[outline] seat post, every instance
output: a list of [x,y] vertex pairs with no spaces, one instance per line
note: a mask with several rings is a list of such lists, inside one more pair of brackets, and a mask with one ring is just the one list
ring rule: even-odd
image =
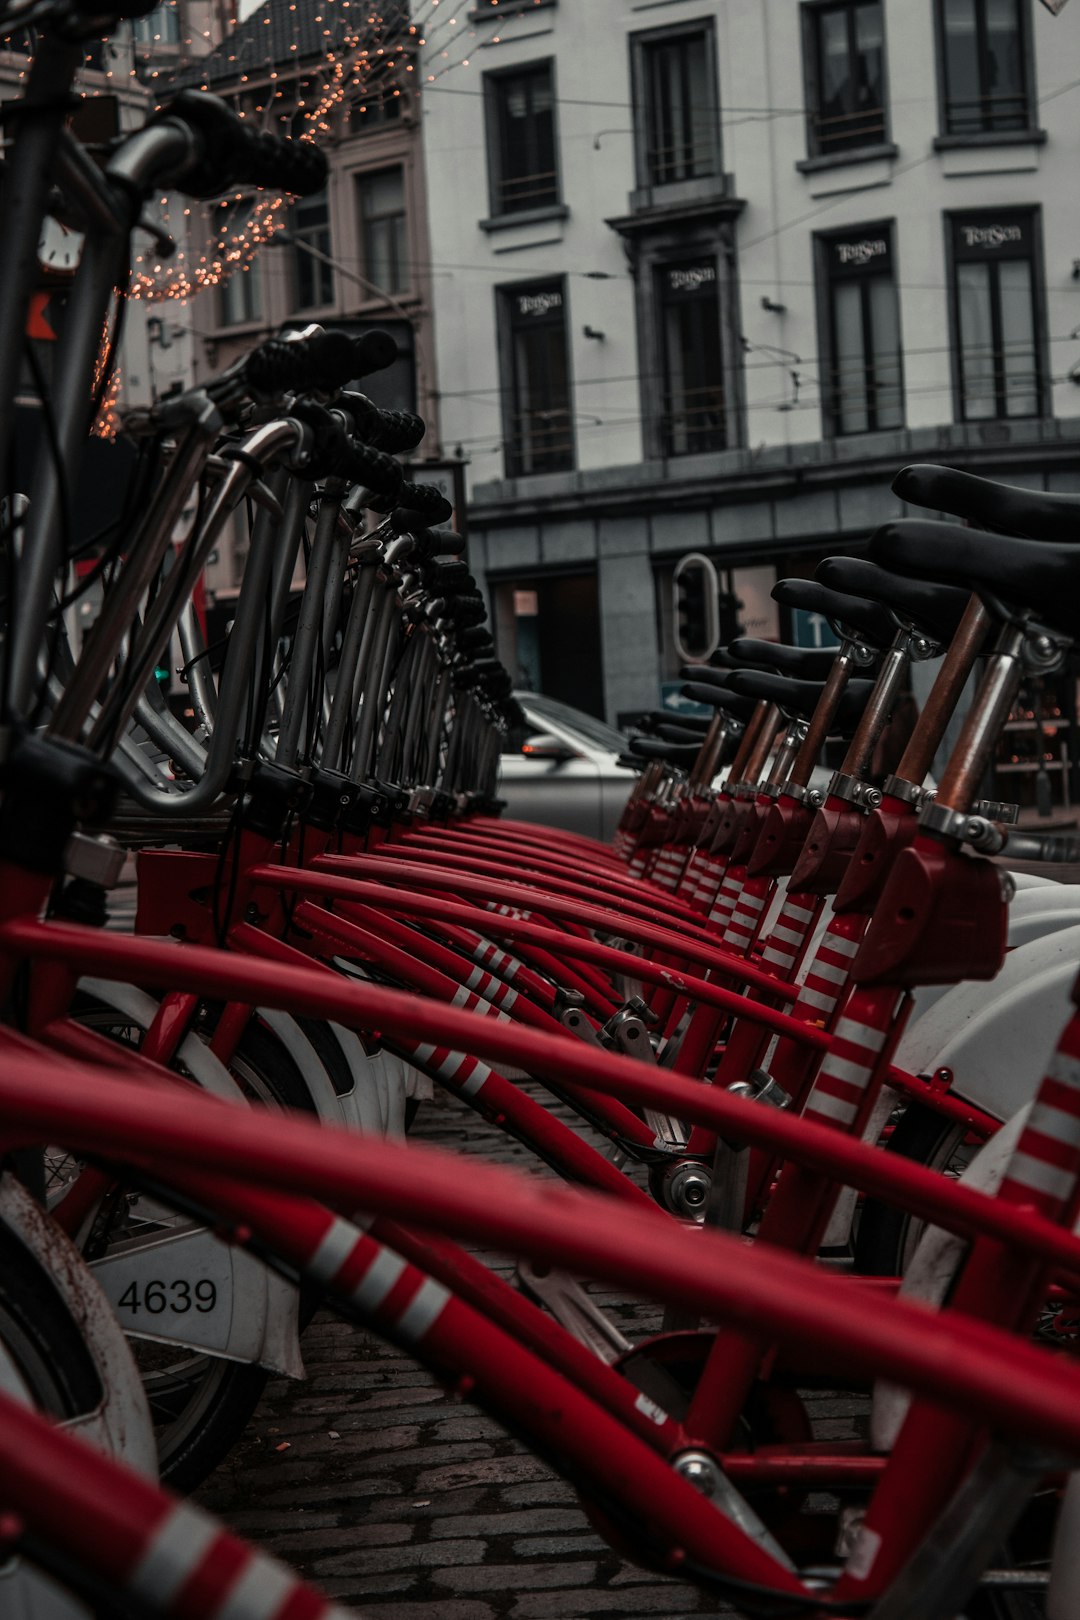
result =
[[987,665],[974,700],[964,720],[938,789],[935,802],[938,812],[946,810],[966,815],[975,799],[1001,730],[1013,706],[1024,671],[1023,652],[1026,637],[1024,627],[1010,624],[1003,627]]

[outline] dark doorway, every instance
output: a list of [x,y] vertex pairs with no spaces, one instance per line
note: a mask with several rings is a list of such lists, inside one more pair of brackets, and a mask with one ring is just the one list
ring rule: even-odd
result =
[[597,574],[591,573],[517,579],[492,585],[499,654],[520,689],[535,690],[602,718],[604,710]]

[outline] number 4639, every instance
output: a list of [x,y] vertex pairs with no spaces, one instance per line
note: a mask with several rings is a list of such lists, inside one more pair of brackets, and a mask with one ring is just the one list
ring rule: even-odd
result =
[[154,1280],[147,1283],[140,1297],[139,1283],[132,1281],[117,1302],[118,1307],[136,1314],[141,1310],[153,1315],[159,1315],[167,1311],[180,1315],[194,1309],[204,1315],[214,1309],[217,1299],[216,1283],[206,1278],[193,1283],[183,1279],[176,1279],[169,1282]]

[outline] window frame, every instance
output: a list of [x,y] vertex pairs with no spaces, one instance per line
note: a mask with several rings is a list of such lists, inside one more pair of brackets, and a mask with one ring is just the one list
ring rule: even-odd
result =
[[[822,437],[829,440],[857,438],[866,433],[901,432],[907,426],[902,315],[897,269],[896,222],[893,217],[854,224],[845,228],[814,234],[816,301],[822,381],[821,388]],[[834,288],[841,279],[833,272],[831,254],[838,241],[855,237],[866,239],[884,237],[888,245],[889,272],[896,300],[900,422],[882,425],[876,421],[877,403],[868,378],[864,394],[868,423],[865,429],[845,430],[840,426],[839,395],[833,379],[838,346],[837,339]],[[853,274],[849,280],[860,285],[860,310],[864,356],[873,349],[869,343],[867,284],[879,271],[861,277]]]
[[[989,209],[963,209],[947,211],[943,216],[947,278],[949,327],[954,422],[977,429],[989,425],[1038,420],[1052,416],[1047,334],[1047,305],[1041,207],[1034,205]],[[1037,406],[1035,412],[1023,415],[1009,415],[1000,408],[1005,400],[995,375],[995,413],[991,416],[966,416],[965,411],[957,268],[960,263],[978,261],[956,253],[956,230],[962,223],[979,224],[992,220],[996,224],[1005,224],[1012,220],[1027,222],[1030,230],[1031,299]],[[993,321],[996,331],[1000,326],[1000,296],[994,299]]]
[[[501,386],[505,475],[509,479],[514,479],[572,472],[578,467],[573,401],[572,352],[567,297],[567,279],[563,274],[555,276],[503,284],[495,288],[498,350]],[[560,299],[560,321],[563,337],[566,385],[566,416],[568,447],[565,460],[554,465],[525,466],[516,424],[529,413],[519,409],[519,382],[515,340],[519,327],[514,317],[513,301],[523,296],[540,295],[549,292],[558,292]]]
[[[409,297],[414,291],[410,243],[409,179],[404,161],[391,161],[352,171],[353,191],[362,274],[371,284],[371,289],[364,289],[364,298],[373,299],[388,295],[395,298]],[[372,265],[369,256],[367,231],[369,222],[363,213],[362,199],[365,182],[375,179],[396,170],[401,180],[401,214],[387,214],[376,216],[380,220],[400,218],[402,223],[401,242],[403,256],[399,271],[402,277],[401,286],[390,286],[377,292],[373,290],[378,285],[372,273]]]
[[[483,78],[485,137],[487,161],[489,220],[501,224],[565,214],[560,157],[556,59],[549,56],[485,72]],[[503,123],[506,87],[513,80],[538,79],[545,70],[549,81],[552,105],[552,128],[553,196],[520,208],[507,208],[505,204],[503,171],[506,146],[503,137]]]
[[[1018,0],[1019,37],[1023,68],[1023,81],[1026,104],[1026,125],[1018,130],[983,130],[957,133],[950,130],[948,112],[949,106],[946,59],[945,0],[934,0],[935,57],[938,103],[938,134],[933,142],[936,150],[970,146],[1045,142],[1046,134],[1037,124],[1037,93],[1034,40],[1030,5]],[[985,0],[973,0],[980,20],[985,18]]]
[[[334,238],[330,189],[328,185],[324,191],[314,196],[298,199],[290,211],[288,230],[293,241],[292,252],[292,290],[297,311],[327,309],[334,305],[337,295],[337,276],[333,265],[325,263],[303,249],[299,244],[317,231],[323,230],[322,226],[299,226],[298,216],[303,209],[321,201],[325,206],[325,230],[329,244],[324,248],[318,243],[311,243],[332,258]],[[301,259],[310,267],[315,279],[314,292],[321,292],[323,284],[320,278],[325,277],[329,287],[329,297],[306,301],[300,297]]]
[[[674,187],[706,187],[713,191],[724,186],[722,124],[715,19],[708,16],[690,19],[680,23],[633,33],[629,35],[635,172],[637,192],[647,195],[657,192],[662,196]],[[712,96],[713,135],[713,168],[709,174],[668,180],[654,179],[650,165],[652,100],[650,60],[655,48],[700,36],[704,38],[709,90]]]
[[[660,363],[660,386],[656,424],[662,458],[676,461],[687,455],[714,454],[731,448],[731,404],[725,350],[724,313],[721,303],[722,277],[718,250],[666,256],[652,266],[654,302]],[[664,280],[674,272],[707,267],[713,271],[711,283],[703,281],[699,286],[711,285],[717,328],[719,366],[717,382],[705,385],[718,388],[720,397],[719,443],[693,444],[684,449],[674,448],[675,414],[671,408],[671,356],[668,340],[668,312],[682,305],[704,305],[706,298],[697,290],[665,290]],[[685,409],[683,432],[690,436],[697,430],[685,424]]]
[[[884,156],[895,156],[898,150],[892,142],[888,37],[885,0],[805,0],[800,9],[803,73],[806,113],[806,158],[795,165],[802,171],[864,161]],[[822,87],[820,18],[826,11],[845,10],[849,16],[849,61],[852,39],[852,14],[861,4],[877,4],[881,15],[882,31],[882,129],[880,135],[848,147],[828,149],[822,145],[817,128]]]

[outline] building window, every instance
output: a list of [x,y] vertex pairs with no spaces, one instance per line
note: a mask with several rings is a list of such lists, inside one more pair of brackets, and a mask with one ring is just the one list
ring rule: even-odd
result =
[[561,280],[504,289],[499,293],[505,373],[507,474],[511,477],[570,469],[574,464],[574,453],[564,293]]
[[216,234],[214,252],[228,271],[219,287],[218,310],[221,325],[232,325],[260,321],[263,316],[262,270],[260,256],[254,253],[247,265],[236,262],[240,251],[234,246],[251,227],[257,204],[255,197],[245,197],[216,207],[211,216],[213,229]]
[[716,260],[699,259],[691,261],[665,264],[657,268],[662,363],[661,440],[664,455],[671,456],[723,449],[727,442],[725,396]]
[[150,50],[158,44],[178,45],[180,41],[180,22],[176,0],[165,0],[148,15],[135,17],[133,21],[133,33],[136,44]]
[[225,326],[253,322],[261,320],[263,311],[260,262],[257,255],[246,268],[235,269],[222,284],[220,290],[219,313],[221,324]]
[[809,128],[810,156],[824,157],[882,143],[886,140],[884,28],[883,7],[879,0],[848,0],[839,4],[817,5],[804,8],[804,40]]
[[825,432],[837,436],[902,427],[904,416],[898,299],[894,273],[891,225],[885,224],[819,239],[819,260],[824,270],[824,348],[826,356],[824,401]]
[[297,307],[302,309],[323,306],[334,301],[334,280],[332,266],[324,261],[332,255],[332,245],[328,197],[323,194],[298,201],[293,208],[290,221],[290,233],[293,240],[294,289]]
[[954,344],[957,359],[958,415],[964,421],[1038,416],[1042,393],[1039,337],[1036,220],[1032,213],[999,212],[994,214],[955,216],[951,220]]
[[943,100],[943,130],[946,135],[967,136],[1027,131],[1032,125],[1033,94],[1028,75],[1029,56],[1021,0],[939,0],[939,30]]
[[496,216],[554,206],[559,204],[559,182],[557,169],[553,74],[552,63],[545,62],[526,70],[487,75],[484,82],[487,101],[489,168],[492,216]]
[[364,275],[374,291],[396,294],[409,290],[404,171],[401,165],[358,176],[357,187]]
[[656,186],[711,177],[720,173],[719,119],[712,26],[637,38],[632,45],[638,53],[635,83],[639,132],[639,172],[642,186]]

